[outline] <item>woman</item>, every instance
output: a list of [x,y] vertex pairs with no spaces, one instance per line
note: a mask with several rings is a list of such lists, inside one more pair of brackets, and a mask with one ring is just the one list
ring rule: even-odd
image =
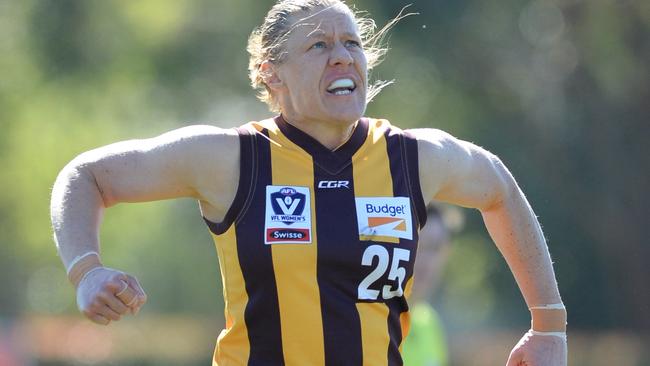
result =
[[409,328],[407,299],[410,293],[418,230],[425,224],[425,206],[434,199],[481,210],[487,227],[514,274],[532,314],[532,328],[514,348],[507,365],[566,365],[565,314],[542,232],[528,204],[509,172],[493,154],[432,128],[404,132],[385,121],[363,117],[368,97],[377,91],[368,87],[368,68],[374,66],[382,50],[363,40],[369,23],[357,17],[343,2],[334,0],[279,0],[249,40],[251,78],[260,95],[279,116],[233,129],[199,126],[183,128],[149,140],[121,142],[81,154],[62,170],[53,188],[52,219],[60,255],[77,290],[78,307],[90,320],[105,325],[127,313],[136,313],[147,298],[134,276],[102,266],[99,255],[98,228],[103,209],[120,202],[135,202],[184,197],[196,198],[216,242],[224,286],[226,328],[219,337],[213,364],[230,365],[361,365],[402,364],[399,347]]

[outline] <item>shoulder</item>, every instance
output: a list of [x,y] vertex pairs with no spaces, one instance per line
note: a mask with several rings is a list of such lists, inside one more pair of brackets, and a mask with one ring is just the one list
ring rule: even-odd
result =
[[415,129],[405,130],[418,141],[418,145],[422,147],[423,151],[432,150],[430,151],[440,152],[449,149],[461,149],[470,147],[472,144],[466,141],[459,139],[444,131],[432,128],[419,128]]
[[417,142],[421,173],[425,173],[428,171],[444,172],[449,174],[459,167],[458,164],[462,162],[464,156],[471,155],[471,143],[461,140],[442,130],[430,128],[420,128],[408,130],[407,131]]
[[459,149],[468,148],[474,145],[466,141],[461,140],[442,130],[431,128],[426,128],[402,129],[385,120],[378,119],[374,121],[379,129],[387,130],[391,133],[404,135],[407,138],[417,141],[418,149],[421,154],[432,154],[444,152],[448,150],[453,151]]
[[[224,128],[208,125],[192,125],[167,132],[153,139],[153,145],[155,148],[164,149],[168,147],[179,151],[180,155],[188,159],[187,163],[201,169],[207,168],[211,166],[214,168],[223,168],[234,164],[239,159],[239,147],[240,141],[239,134],[236,128]],[[202,162],[197,164],[194,162]]]
[[224,128],[208,125],[192,125],[170,131],[154,138],[152,142],[156,145],[161,144],[174,144],[179,143],[188,145],[189,148],[194,147],[199,147],[203,145],[210,145],[216,147],[226,144],[231,145],[238,143],[238,134],[235,128]]
[[418,152],[422,159],[429,161],[436,161],[452,163],[456,165],[463,162],[468,163],[477,158],[482,159],[499,160],[496,156],[482,147],[471,142],[460,139],[442,130],[430,128],[421,128],[406,130],[417,140],[418,146]]
[[202,212],[205,217],[217,222],[223,218],[234,197],[238,187],[240,157],[240,133],[237,128],[223,128],[207,125],[193,125],[174,130],[157,137],[162,144],[180,145],[182,163],[186,168],[185,174],[192,177],[196,188],[199,193]]
[[468,207],[480,207],[486,205],[484,201],[493,196],[496,191],[502,188],[503,177],[509,174],[498,157],[481,147],[470,142],[459,139],[441,130],[424,128],[408,130],[417,140],[418,145],[419,165],[420,178],[424,197],[430,199],[435,197],[452,203],[461,204]]
[[180,159],[186,159],[188,167],[192,166],[197,169],[222,169],[230,167],[239,157],[239,139],[237,130],[234,128],[223,128],[207,125],[192,125],[170,131],[152,139],[141,141],[140,142],[145,149],[152,149],[160,151],[171,150]]

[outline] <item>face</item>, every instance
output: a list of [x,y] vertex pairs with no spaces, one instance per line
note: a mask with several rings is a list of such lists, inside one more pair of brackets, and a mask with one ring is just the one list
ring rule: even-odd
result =
[[366,105],[367,77],[367,64],[356,25],[348,9],[336,6],[324,9],[319,7],[306,14],[297,14],[292,21],[297,22],[290,32],[285,44],[286,55],[281,63],[274,65],[275,83],[270,85],[277,98],[282,112],[289,121],[302,122],[319,122],[348,124],[356,121],[363,115]]

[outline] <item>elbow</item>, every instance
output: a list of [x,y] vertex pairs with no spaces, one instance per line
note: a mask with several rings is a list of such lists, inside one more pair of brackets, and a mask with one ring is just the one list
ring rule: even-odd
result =
[[58,175],[54,184],[52,198],[52,205],[54,206],[57,197],[64,199],[69,196],[83,195],[84,196],[92,196],[99,205],[105,208],[115,204],[111,199],[108,190],[104,189],[97,178],[96,171],[99,167],[99,162],[93,158],[89,151],[79,155],[65,166]]
[[492,156],[491,161],[492,188],[489,198],[480,210],[482,212],[489,212],[501,208],[513,199],[519,196],[521,192],[513,176],[507,168],[498,157]]

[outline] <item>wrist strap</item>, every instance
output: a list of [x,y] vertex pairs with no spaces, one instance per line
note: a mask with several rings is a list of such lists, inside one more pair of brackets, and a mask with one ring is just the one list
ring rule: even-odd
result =
[[529,307],[529,310],[566,310],[565,305],[562,303],[557,303],[553,304],[546,304],[533,306]]
[[68,278],[75,288],[77,288],[82,279],[89,273],[94,270],[103,267],[97,252],[88,252],[84,254],[75,258],[70,264],[67,271]]
[[552,336],[559,337],[565,340],[566,340],[567,337],[566,332],[544,332],[536,331],[531,329],[529,332],[531,335],[544,336]]
[[566,332],[567,316],[566,309],[562,303],[555,304],[550,304],[531,306],[529,309],[531,313],[531,330],[533,331],[545,333]]

